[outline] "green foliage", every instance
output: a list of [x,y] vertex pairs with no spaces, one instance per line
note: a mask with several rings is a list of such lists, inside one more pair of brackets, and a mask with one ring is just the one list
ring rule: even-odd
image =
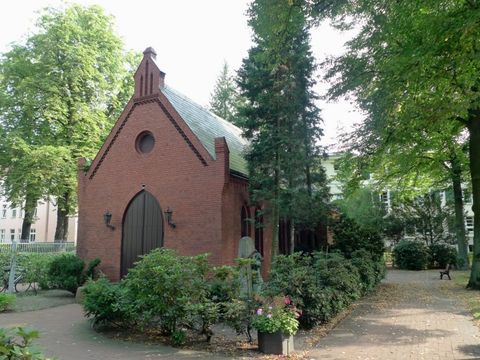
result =
[[[333,84],[329,94],[334,98],[345,95],[355,97],[358,105],[367,115],[366,120],[356,129],[351,141],[357,151],[377,165],[392,180],[410,189],[435,188],[447,178],[441,172],[449,173],[451,183],[458,182],[464,169],[469,169],[472,188],[476,228],[480,227],[480,117],[479,107],[480,59],[477,43],[480,33],[477,21],[480,15],[480,8],[476,1],[457,1],[453,0],[431,1],[427,0],[405,1],[362,0],[351,2],[345,7],[340,7],[340,26],[356,25],[361,27],[355,38],[348,42],[345,54],[329,64],[329,76]],[[480,231],[474,231],[474,258],[469,286],[473,288],[480,288]],[[459,247],[465,262],[466,258],[466,245],[462,234],[458,232]],[[461,206],[456,206],[456,228],[463,227]],[[398,174],[408,173],[409,177],[398,182]]]
[[381,203],[378,194],[373,191],[370,188],[362,187],[345,194],[345,198],[335,201],[335,204],[340,210],[344,214],[349,218],[352,219],[363,228],[372,231],[381,231],[384,226],[384,218],[386,212]]
[[364,228],[359,225],[353,220],[345,216],[342,215],[338,218],[333,220],[334,244],[334,248],[339,250],[348,258],[352,258],[352,253],[358,250],[365,250],[377,261],[383,257],[384,247],[384,243],[382,238],[378,229]]
[[20,327],[12,329],[8,329],[0,328],[0,359],[39,360],[48,360],[37,347],[32,346],[32,341],[40,336],[37,330]]
[[[77,158],[82,157],[93,158],[117,116],[131,94],[133,86],[131,61],[134,55],[124,53],[122,42],[114,32],[113,18],[105,14],[99,6],[83,7],[79,5],[72,5],[60,10],[48,8],[41,11],[34,32],[27,37],[25,42],[13,44],[11,50],[0,57],[0,109],[2,116],[0,127],[0,175],[7,199],[17,205],[25,203],[26,225],[31,225],[33,206],[39,199],[56,196],[60,217],[64,218],[76,209],[76,188]],[[65,222],[59,220],[55,238],[65,240]]]
[[442,243],[429,244],[430,263],[430,267],[435,267],[445,269],[448,263],[452,266],[456,266],[457,264],[458,254],[457,249],[453,246],[449,244]]
[[125,288],[118,284],[112,284],[106,277],[101,277],[95,281],[91,280],[87,282],[85,286],[82,290],[84,294],[83,306],[86,316],[92,318],[94,325],[111,325],[120,327],[129,325],[132,317],[129,298]]
[[175,346],[179,346],[185,343],[186,337],[186,333],[184,330],[180,329],[177,329],[172,332],[171,337],[172,344]]
[[[302,312],[299,320],[302,327],[310,328],[318,324],[327,322],[379,282],[384,274],[383,260],[373,260],[371,254],[364,250],[352,253],[359,259],[349,260],[337,253],[328,254],[319,252],[315,253],[311,256],[304,255],[297,253],[287,256],[279,256],[274,259],[269,279],[265,286],[265,295],[274,296],[281,294],[287,294]],[[360,273],[368,269],[368,274]]]
[[48,288],[49,280],[49,272],[50,264],[55,258],[61,255],[57,253],[19,253],[17,256],[17,263],[19,268],[22,269],[22,282],[28,284],[37,284],[44,289]]
[[209,297],[215,302],[222,303],[229,303],[230,301],[239,297],[241,284],[239,278],[239,272],[238,268],[231,266],[223,265],[225,266],[214,267],[212,270],[212,274],[209,279],[210,293]]
[[288,305],[283,298],[279,296],[279,300],[274,300],[263,302],[262,306],[258,308],[252,322],[252,326],[262,333],[270,333],[281,332],[287,335],[293,335],[298,331],[299,323],[297,319],[300,316],[295,307],[290,304],[290,300],[287,300]]
[[0,293],[0,312],[7,311],[5,310],[11,309],[12,305],[15,303],[16,297],[14,294],[4,293]]
[[211,322],[216,318],[217,307],[209,298],[210,288],[207,280],[210,268],[208,264],[206,255],[200,255],[192,257],[178,256],[173,250],[165,249],[155,249],[143,258],[129,272],[123,285],[129,293],[137,319],[145,326],[152,326],[169,335],[183,326],[198,326],[203,332],[208,333]]
[[230,73],[228,65],[225,61],[221,72],[216,82],[215,87],[211,96],[209,107],[212,112],[224,119],[237,125],[239,125],[240,121],[237,110],[243,100],[239,95],[237,87]]
[[445,223],[452,219],[453,215],[450,205],[442,206],[440,192],[431,192],[411,198],[406,198],[399,200],[393,202],[392,211],[392,216],[401,219],[403,223],[415,229],[416,238],[423,241],[428,245],[438,242],[448,242],[450,243],[454,241],[453,236],[445,228]]
[[[323,168],[314,164],[320,151],[318,144],[322,131],[319,125],[319,111],[315,102],[317,97],[313,90],[315,66],[309,43],[310,39],[306,19],[300,7],[292,7],[284,0],[256,0],[251,3],[248,12],[250,26],[253,32],[253,45],[238,72],[238,83],[245,103],[239,110],[242,121],[243,135],[251,142],[245,154],[249,168],[249,184],[253,202],[269,205],[264,209],[269,215],[272,223],[278,223],[281,218],[288,219],[305,227],[314,228],[317,220],[308,216],[295,218],[295,214],[306,214],[306,209],[315,211],[324,207],[329,194],[325,190],[325,178]],[[278,238],[277,227],[274,227],[272,246],[272,255],[278,254]],[[318,189],[317,198],[313,196],[313,188]]]
[[88,265],[85,271],[85,274],[86,278],[90,279],[94,279],[96,276],[95,271],[98,265],[100,265],[101,261],[99,258],[94,258],[96,259],[91,260]]
[[85,277],[83,272],[85,265],[84,261],[74,254],[62,254],[52,260],[49,265],[48,276],[49,286],[55,288],[63,289],[71,292],[75,294],[78,287],[84,283]]
[[258,306],[258,302],[253,299],[242,299],[236,298],[222,304],[221,320],[226,324],[235,330],[237,334],[245,334],[250,342],[251,340],[251,336],[250,332],[255,312]]
[[421,270],[425,269],[428,263],[429,259],[429,255],[428,248],[424,242],[411,240],[402,240],[397,244],[393,250],[393,252],[395,263],[400,269],[413,270]]

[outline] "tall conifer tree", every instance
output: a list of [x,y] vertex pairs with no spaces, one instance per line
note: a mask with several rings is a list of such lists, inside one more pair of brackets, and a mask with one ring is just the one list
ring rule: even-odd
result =
[[[280,219],[288,220],[292,224],[302,222],[306,227],[319,218],[317,209],[322,209],[328,194],[325,190],[323,169],[317,164],[319,149],[318,144],[322,131],[319,125],[319,110],[315,104],[316,96],[312,89],[315,82],[313,78],[315,66],[309,43],[309,29],[301,9],[282,0],[255,0],[249,8],[249,23],[254,33],[253,38],[254,44],[238,73],[238,82],[246,103],[241,109],[244,134],[251,142],[246,156],[249,163],[250,187],[253,201],[263,204],[268,212],[273,226],[272,257],[278,253],[278,226]],[[318,191],[314,192],[314,182]]]

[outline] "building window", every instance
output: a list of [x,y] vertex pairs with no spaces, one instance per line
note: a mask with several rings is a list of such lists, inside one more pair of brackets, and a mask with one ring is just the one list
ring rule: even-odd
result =
[[18,229],[18,235],[17,236],[19,237],[17,237],[19,241],[21,240],[21,236],[22,230],[20,229]]
[[15,241],[15,229],[10,229],[10,240],[11,242]]
[[33,218],[35,218],[36,220],[37,216],[37,206],[34,210],[33,214]]
[[16,218],[17,214],[17,209],[15,208],[13,209],[12,210],[12,217],[11,215],[12,219],[15,218]]
[[2,215],[1,217],[5,219],[7,215],[7,205],[3,205],[2,210]]
[[35,228],[31,228],[30,233],[30,242],[35,242],[36,240],[36,230]]
[[474,220],[472,216],[467,216],[466,219],[466,228],[467,232],[473,232],[474,226]]
[[255,247],[258,252],[263,256],[264,255],[263,242],[263,215],[260,208],[256,208],[255,213]]
[[153,149],[155,145],[155,139],[152,133],[148,131],[145,131],[138,136],[136,140],[136,148],[139,153],[144,154],[150,153]]
[[5,229],[0,229],[0,243],[4,243],[5,241]]
[[249,215],[248,210],[246,206],[242,206],[241,213],[241,237],[248,236],[249,236],[250,232],[249,225]]

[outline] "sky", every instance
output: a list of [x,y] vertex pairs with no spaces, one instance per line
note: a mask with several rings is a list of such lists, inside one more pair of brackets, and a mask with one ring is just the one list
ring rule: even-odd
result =
[[[113,16],[117,34],[124,40],[125,48],[140,52],[151,45],[157,52],[157,64],[166,74],[166,83],[202,105],[207,106],[217,78],[224,62],[227,62],[232,70],[238,69],[252,44],[251,39],[251,32],[248,26],[246,12],[249,0],[137,0],[133,1],[107,0],[79,0],[74,2],[84,5],[102,5],[106,13]],[[57,0],[23,0],[19,1],[2,1],[0,5],[0,53],[8,51],[11,43],[23,41],[34,29],[34,24],[40,9],[47,7],[64,7],[70,3]],[[322,140],[322,145],[329,145],[334,148],[340,133],[351,128],[352,124],[362,120],[362,116],[349,101],[342,100],[335,103],[319,102],[319,106],[322,110],[323,125],[325,134]],[[329,56],[341,54],[344,50],[343,44],[352,36],[353,32],[341,33],[327,24],[323,24],[312,31],[312,47],[314,55],[319,63]],[[316,92],[322,96],[329,85],[321,81],[321,75],[319,72]]]

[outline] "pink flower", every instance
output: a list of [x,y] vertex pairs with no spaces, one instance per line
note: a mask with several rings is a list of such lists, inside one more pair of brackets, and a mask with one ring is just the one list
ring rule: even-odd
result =
[[263,313],[263,309],[261,308],[259,308],[256,313],[258,314],[256,315],[262,315]]
[[284,301],[285,305],[287,305],[291,304],[291,301],[289,297],[287,296],[286,295]]

